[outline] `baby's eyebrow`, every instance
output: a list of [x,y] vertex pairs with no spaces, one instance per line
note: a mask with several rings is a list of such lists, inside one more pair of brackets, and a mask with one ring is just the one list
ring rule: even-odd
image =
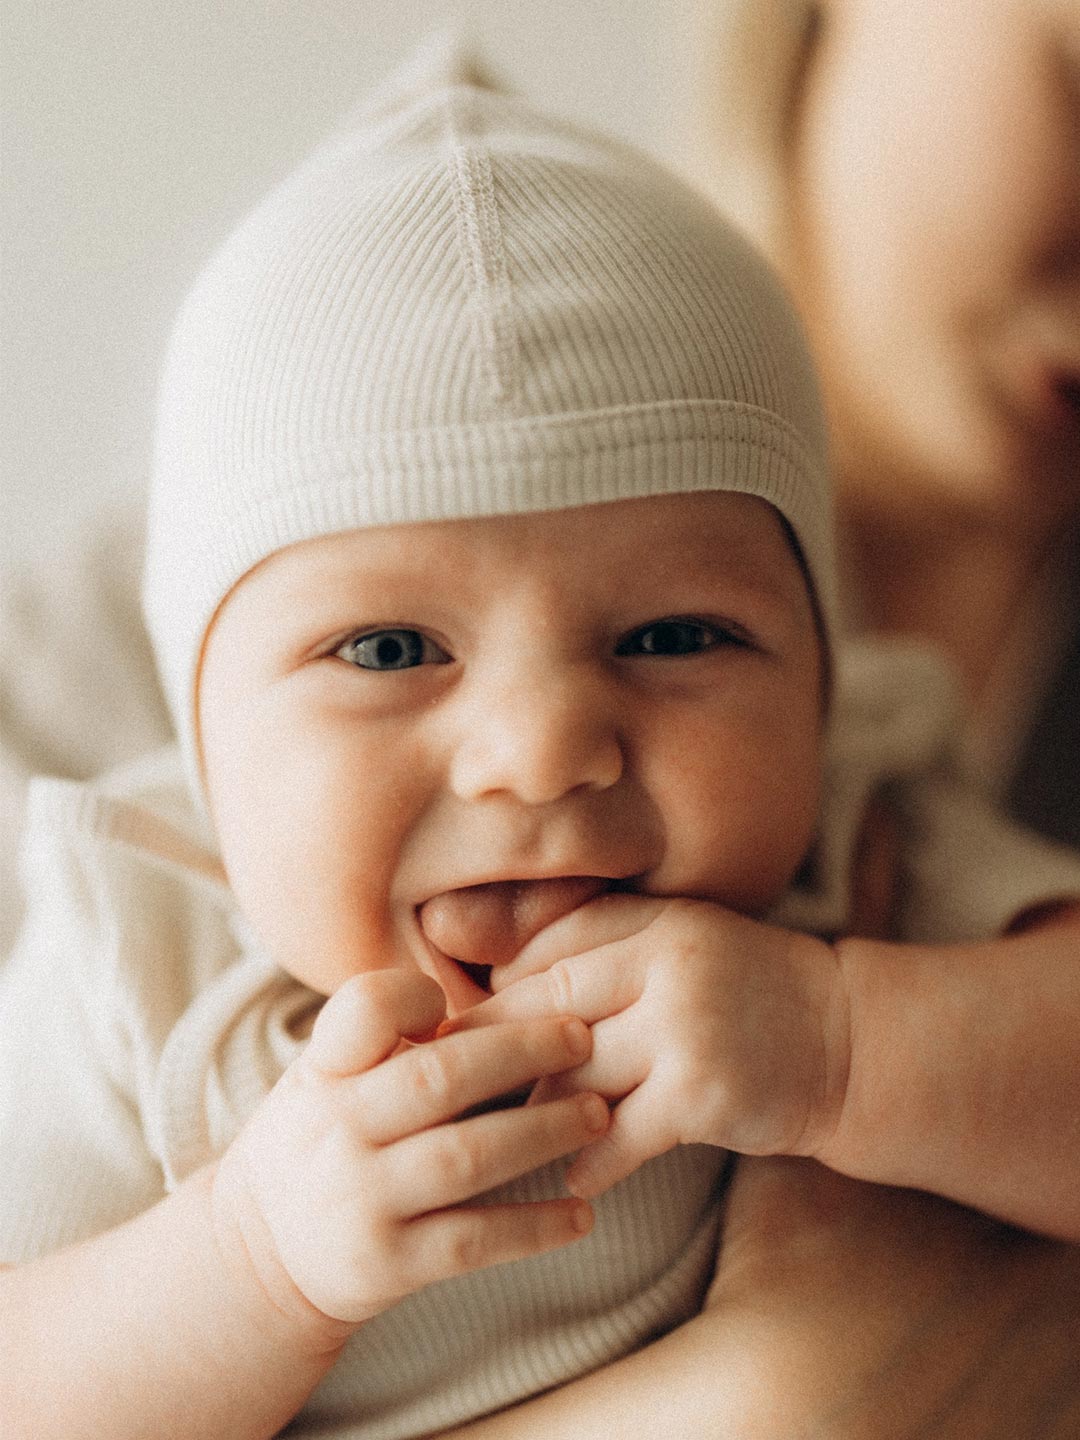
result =
[[321,561],[317,571],[301,571],[293,574],[284,568],[279,578],[279,598],[281,602],[305,608],[342,605],[365,608],[373,603],[378,604],[387,596],[430,593],[432,582],[432,565],[427,559],[422,563],[387,565],[376,562],[361,566],[343,562]]
[[672,588],[701,584],[708,587],[715,587],[721,595],[729,595],[735,601],[761,601],[790,608],[801,605],[804,597],[810,595],[810,582],[798,551],[791,546],[789,562],[779,569],[773,564],[764,563],[758,555],[741,553],[727,556],[714,550],[703,556],[688,554],[684,568],[670,580]]

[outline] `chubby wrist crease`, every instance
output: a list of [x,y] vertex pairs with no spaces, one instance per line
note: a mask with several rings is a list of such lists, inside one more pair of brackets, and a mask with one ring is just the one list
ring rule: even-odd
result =
[[208,1198],[212,1240],[224,1271],[235,1279],[245,1299],[254,1294],[253,1316],[262,1331],[280,1331],[282,1325],[306,1352],[317,1358],[338,1352],[358,1326],[326,1314],[305,1296],[277,1257],[271,1232],[245,1185],[234,1183],[229,1187],[234,1197],[243,1189],[241,1216],[235,1200],[230,1204],[223,1198],[217,1182],[217,1165],[203,1172]]
[[851,948],[845,939],[833,942],[817,941],[832,959],[826,968],[829,978],[820,1013],[820,1084],[813,1104],[808,1104],[807,1120],[797,1153],[828,1163],[845,1112],[852,1066],[853,1042],[853,1012],[850,977]]

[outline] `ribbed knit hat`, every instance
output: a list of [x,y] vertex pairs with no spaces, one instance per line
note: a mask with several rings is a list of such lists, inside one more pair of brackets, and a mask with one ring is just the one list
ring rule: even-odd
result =
[[639,152],[552,119],[493,87],[452,55],[415,62],[260,205],[207,265],[180,312],[162,378],[143,603],[168,699],[193,773],[194,683],[201,643],[216,609],[233,585],[266,555],[295,542],[356,527],[557,509],[660,494],[708,490],[743,492],[765,498],[786,518],[801,548],[827,632],[833,610],[834,570],[823,430],[811,365],[793,312],[763,260],[701,198]]

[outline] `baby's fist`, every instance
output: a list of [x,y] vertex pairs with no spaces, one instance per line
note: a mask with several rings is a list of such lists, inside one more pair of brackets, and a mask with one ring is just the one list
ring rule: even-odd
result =
[[440,987],[412,969],[391,969],[363,974],[347,982],[323,1007],[306,1050],[287,1069],[219,1163],[215,1184],[216,1204],[236,1247],[250,1257],[266,1294],[302,1299],[331,1319],[358,1324],[424,1286],[468,1271],[534,1254],[580,1237],[591,1225],[591,1209],[579,1199],[471,1204],[510,1180],[579,1149],[607,1129],[608,1108],[596,1095],[574,1094],[538,1107],[488,1105],[587,1059],[591,1036],[579,1019],[560,1016],[441,1036],[433,1034],[446,1009]]

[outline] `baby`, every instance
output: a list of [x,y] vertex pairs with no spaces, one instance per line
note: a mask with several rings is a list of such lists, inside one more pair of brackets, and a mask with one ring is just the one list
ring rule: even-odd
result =
[[[698,1312],[713,1272],[726,1151],[811,1155],[851,1174],[937,1189],[1028,1224],[1080,1232],[1067,1155],[1069,994],[1057,1016],[1035,981],[1001,1021],[990,935],[1032,905],[1080,894],[1080,863],[981,818],[970,858],[994,877],[964,947],[820,939],[850,927],[851,863],[869,795],[891,779],[926,835],[952,815],[948,775],[929,776],[943,749],[932,706],[862,707],[838,663],[823,439],[809,364],[789,307],[761,261],[703,203],[638,155],[545,118],[461,71],[435,82],[414,74],[326,145],[240,228],[199,281],[180,318],[164,380],[147,562],[146,608],[180,747],[90,788],[45,781],[34,792],[24,861],[31,902],[24,939],[2,977],[0,1260],[19,1263],[0,1286],[13,1342],[4,1404],[18,1434],[268,1437],[276,1431],[403,1438],[456,1428],[610,1364]],[[890,926],[905,936],[928,924],[914,855]],[[528,1434],[527,1405],[508,1422]]]

